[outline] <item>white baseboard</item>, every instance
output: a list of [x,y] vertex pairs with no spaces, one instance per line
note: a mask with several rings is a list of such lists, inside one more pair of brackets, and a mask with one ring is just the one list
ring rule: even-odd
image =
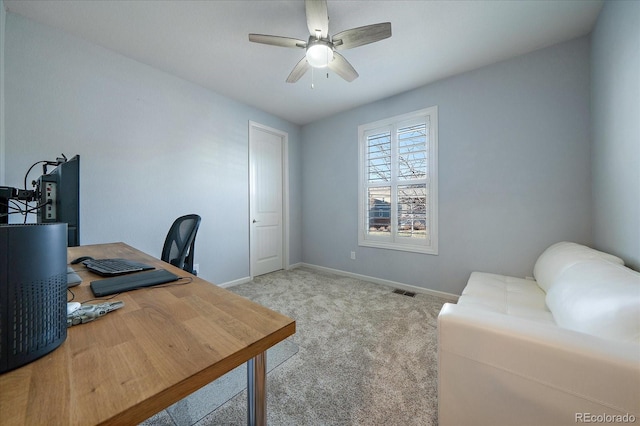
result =
[[[458,301],[459,296],[454,294],[428,289],[421,287],[373,277],[321,266],[301,262],[287,266],[287,270],[301,267],[305,267],[339,275],[371,282],[389,287],[395,288],[418,293],[428,294],[454,302]],[[239,279],[220,284],[216,284],[220,287],[227,288],[246,283],[251,281],[251,277],[247,276]]]
[[296,267],[304,266],[309,268],[336,274],[379,284],[390,287],[412,292],[432,295],[441,298],[454,302],[458,301],[459,296],[454,294],[428,289],[421,287],[373,277],[320,266],[306,263],[300,263],[295,266]]
[[216,284],[220,287],[225,288],[231,287],[249,282],[251,281],[251,277],[245,277],[239,279],[220,284]]
[[294,269],[305,265],[304,263],[300,262],[293,264],[288,266],[286,269],[287,270]]
[[[225,288],[231,287],[249,282],[253,279],[249,276],[242,278],[224,283],[220,284],[216,284],[220,287]],[[295,263],[297,264],[289,265],[286,269],[286,270],[298,268],[298,267],[303,266],[303,263]]]

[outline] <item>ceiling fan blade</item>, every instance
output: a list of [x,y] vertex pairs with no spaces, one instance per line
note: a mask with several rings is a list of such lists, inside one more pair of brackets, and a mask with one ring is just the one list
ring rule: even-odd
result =
[[353,67],[340,53],[334,52],[334,59],[328,64],[328,68],[330,69],[347,81],[350,82],[356,79],[359,75]]
[[386,22],[384,23],[374,24],[351,29],[343,31],[333,36],[333,40],[334,48],[338,50],[348,49],[372,43],[387,38],[391,36],[391,22]]
[[312,36],[316,36],[318,31],[320,32],[320,38],[326,39],[328,36],[328,12],[326,0],[306,0],[305,5],[307,21],[307,25],[310,33]]
[[297,63],[288,77],[286,81],[288,83],[294,83],[298,81],[305,73],[310,67],[307,61],[305,56]]
[[298,47],[305,48],[307,43],[302,40],[286,37],[258,34],[249,34],[249,40],[253,42],[276,46],[294,48]]

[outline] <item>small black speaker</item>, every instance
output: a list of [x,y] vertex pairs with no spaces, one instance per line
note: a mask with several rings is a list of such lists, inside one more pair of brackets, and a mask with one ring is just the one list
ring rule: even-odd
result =
[[14,369],[33,361],[54,350],[63,343],[67,335],[66,310],[67,272],[67,225],[62,223],[50,224],[22,224],[0,225],[0,373]]

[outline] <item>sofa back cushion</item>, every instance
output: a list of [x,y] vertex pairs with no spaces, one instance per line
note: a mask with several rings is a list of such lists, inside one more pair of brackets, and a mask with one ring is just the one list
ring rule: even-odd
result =
[[545,292],[549,291],[563,271],[576,263],[589,260],[600,259],[615,263],[620,265],[624,265],[623,260],[613,255],[592,249],[586,246],[570,242],[559,242],[549,247],[540,255],[535,264],[534,269],[534,276],[538,284]]
[[630,341],[640,343],[640,274],[620,264],[601,259],[595,259],[576,263],[564,269],[546,295],[546,302],[558,326],[610,339]]

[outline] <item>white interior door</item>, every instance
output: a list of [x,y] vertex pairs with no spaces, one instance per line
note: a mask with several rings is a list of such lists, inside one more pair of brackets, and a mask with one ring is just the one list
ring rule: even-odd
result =
[[285,237],[284,193],[285,167],[287,134],[250,121],[249,130],[250,197],[250,237],[251,277],[279,270],[284,268],[285,250]]

